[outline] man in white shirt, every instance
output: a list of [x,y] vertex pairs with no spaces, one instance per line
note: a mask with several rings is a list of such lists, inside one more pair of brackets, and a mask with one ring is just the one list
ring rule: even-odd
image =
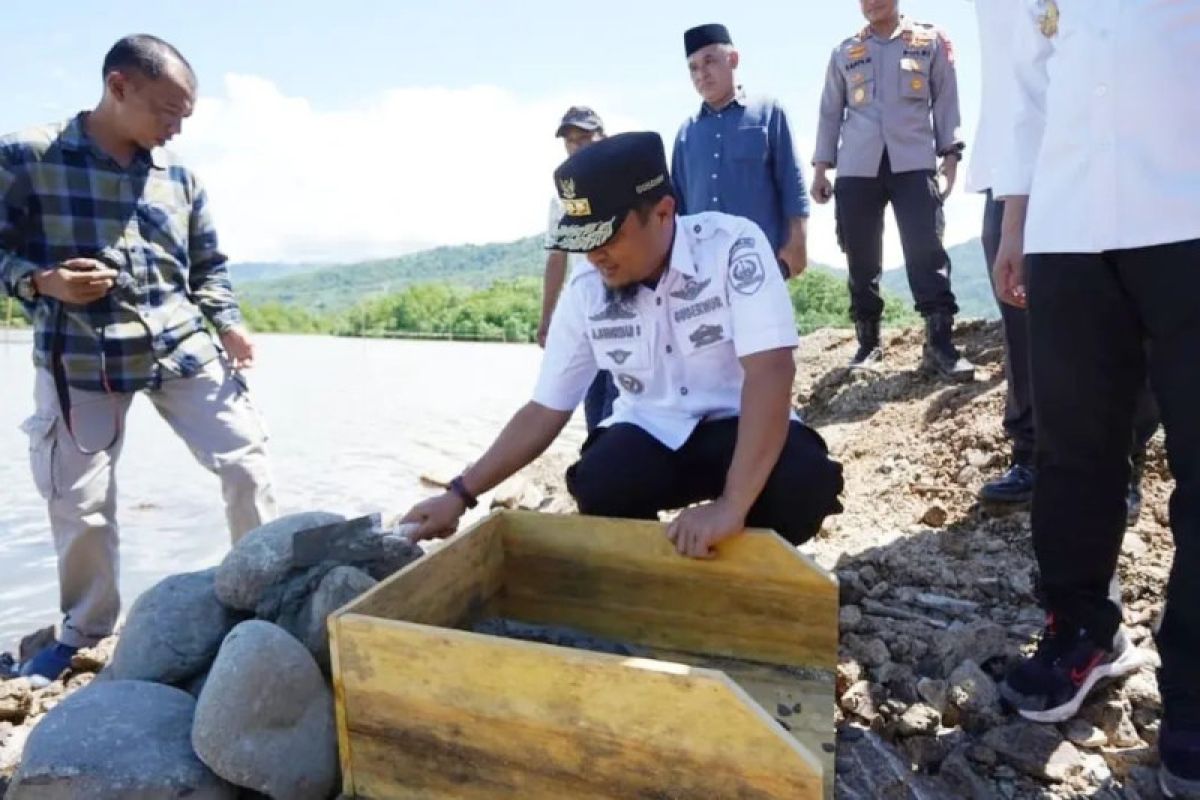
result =
[[1028,307],[1037,430],[1037,472],[1031,524],[1049,622],[1036,653],[1009,673],[1002,688],[1005,696],[1028,718],[1055,722],[1073,715],[1099,679],[1126,673],[1131,649],[1120,634],[1120,611],[1107,597],[1107,584],[1117,564],[1124,526],[1124,489],[1129,477],[1128,436],[1139,391],[1149,373],[1166,429],[1169,462],[1177,484],[1170,506],[1176,553],[1157,642],[1162,659],[1159,681],[1165,710],[1159,738],[1164,793],[1171,797],[1200,797],[1200,440],[1200,146],[1200,93],[1180,84],[1200,72],[1200,1],[1142,2],[1128,0],[1021,0],[1024,13],[1012,36],[1017,79],[1011,142],[992,189],[1006,200],[1003,237],[994,270],[998,291],[1006,302]]
[[[544,348],[551,319],[565,280],[587,264],[586,257],[581,254],[570,254],[553,248],[552,235],[563,215],[563,205],[556,193],[551,200],[546,242],[547,252],[543,284],[543,308],[537,336],[539,345]],[[572,106],[565,113],[556,131],[556,138],[561,138],[566,152],[570,156],[605,137],[603,122],[595,111],[585,106]],[[610,372],[601,369],[589,388],[583,400],[587,431],[591,433],[610,415],[617,391]]]
[[[1028,20],[1023,4],[1009,0],[975,0],[980,40],[982,83],[980,116],[966,183],[967,191],[987,194],[981,237],[988,269],[992,269],[999,246],[1004,204],[992,191],[1003,155],[1006,124],[1015,104],[1015,79],[1010,58],[1014,26]],[[1028,328],[1026,309],[1005,303],[997,297],[1003,322],[1006,350],[1005,368],[1007,391],[1003,427],[1013,447],[1008,471],[983,485],[979,492],[980,501],[994,505],[1026,505],[1033,496],[1035,436]],[[1141,482],[1148,444],[1159,424],[1156,405],[1148,388],[1141,393],[1134,422],[1131,457],[1133,468],[1127,494],[1127,521],[1135,524],[1141,512]]]
[[608,138],[572,156],[554,174],[565,213],[554,235],[554,245],[564,251],[587,253],[591,267],[575,273],[554,312],[541,373],[531,402],[517,412],[488,451],[450,484],[449,491],[415,506],[404,520],[421,523],[416,538],[450,535],[475,498],[530,463],[554,441],[600,367],[614,371],[620,391],[612,416],[586,441],[580,460],[568,470],[567,485],[583,514],[653,519],[659,511],[689,506],[666,529],[679,553],[702,558],[719,542],[751,526],[772,528],[796,544],[817,533],[825,516],[840,511],[841,467],[829,458],[823,440],[792,413],[793,352],[798,343],[793,308],[772,249],[762,231],[750,220],[714,212],[678,218],[661,138],[655,133],[628,133]]

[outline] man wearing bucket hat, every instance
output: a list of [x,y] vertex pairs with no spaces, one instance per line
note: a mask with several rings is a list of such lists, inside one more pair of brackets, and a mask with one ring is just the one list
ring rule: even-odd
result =
[[787,116],[780,104],[771,98],[747,95],[734,79],[740,58],[727,27],[720,24],[707,24],[688,29],[683,37],[691,81],[703,100],[700,110],[683,124],[677,135],[672,156],[672,175],[680,214],[719,211],[744,217],[756,223],[763,232],[786,278],[801,274],[807,266],[806,236],[809,208],[804,179],[796,157]]
[[612,415],[586,442],[580,459],[567,473],[567,485],[583,514],[654,519],[660,511],[690,506],[670,524],[666,533],[682,555],[706,557],[714,544],[751,526],[772,528],[796,544],[814,536],[826,515],[840,511],[841,467],[829,457],[823,440],[792,413],[793,352],[798,342],[792,306],[767,238],[752,221],[716,212],[677,217],[662,141],[655,133],[628,133],[605,139],[574,155],[555,171],[555,184],[566,211],[552,237],[557,249],[586,253],[592,267],[574,274],[560,299],[550,327],[542,369],[531,401],[517,412],[488,451],[452,482],[447,493],[416,505],[404,521],[421,523],[415,538],[448,536],[477,497],[536,459],[560,433],[599,368],[611,369],[621,389]]

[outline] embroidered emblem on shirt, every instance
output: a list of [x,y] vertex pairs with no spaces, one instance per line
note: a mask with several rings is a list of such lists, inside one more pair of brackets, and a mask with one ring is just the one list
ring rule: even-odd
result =
[[620,300],[614,299],[608,301],[603,311],[597,314],[589,316],[589,320],[593,322],[601,322],[636,319],[637,313],[625,303]]
[[856,45],[851,45],[847,51],[847,56],[851,61],[866,58],[868,51],[866,44],[854,44]]
[[692,278],[687,278],[683,287],[670,293],[672,297],[689,302],[694,300],[711,284],[711,279],[700,282]]
[[673,315],[674,322],[677,324],[718,310],[724,307],[723,299],[719,296],[714,296],[700,302],[675,311]]
[[1043,5],[1044,11],[1039,18],[1039,26],[1042,34],[1048,38],[1054,37],[1058,31],[1060,16],[1060,10],[1055,0],[1045,0]]
[[764,283],[766,278],[765,270],[760,257],[757,253],[752,252],[732,258],[729,270],[729,281],[732,288],[740,294],[749,296],[757,293]]
[[915,77],[911,80],[910,85],[912,90],[917,91],[921,90],[924,86],[924,81],[920,78]]
[[640,380],[628,374],[620,373],[617,377],[618,384],[625,390],[632,394],[640,394],[644,392],[645,386]]
[[623,365],[628,359],[632,355],[632,351],[622,350],[615,350],[607,352],[607,354],[612,360],[612,361],[618,365]]
[[731,249],[731,261],[741,250],[753,250],[756,246],[756,240],[752,237],[741,237],[735,241]]
[[723,325],[702,325],[690,334],[689,339],[697,350],[709,345],[725,340]]
[[640,326],[629,324],[612,327],[600,328],[593,328],[591,332],[592,339],[596,341],[635,338],[640,335]]
[[855,104],[862,104],[866,98],[866,92],[864,87],[860,87],[854,90],[852,99]]

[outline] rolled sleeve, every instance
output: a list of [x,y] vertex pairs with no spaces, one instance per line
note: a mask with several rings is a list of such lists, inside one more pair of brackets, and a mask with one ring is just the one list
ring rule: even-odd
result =
[[953,45],[943,32],[939,32],[930,68],[931,90],[933,94],[932,115],[936,148],[939,155],[961,148],[963,142],[960,134],[961,124],[961,115],[956,68],[954,64]]
[[813,164],[826,163],[836,168],[837,162],[838,148],[844,116],[846,101],[844,80],[838,67],[838,51],[836,48],[830,58],[820,104],[815,154],[813,160]]
[[1048,62],[1053,50],[1052,42],[1039,31],[1035,13],[1024,3],[1012,34],[1012,85],[1013,113],[1004,126],[992,189],[995,197],[1026,196],[1031,193],[1038,155],[1040,151],[1046,123],[1046,95],[1049,83]]
[[776,103],[772,113],[769,128],[770,148],[773,158],[774,175],[780,206],[786,219],[801,217],[808,217],[810,212],[803,173],[796,159],[794,143],[785,111]]
[[575,409],[583,399],[598,370],[593,351],[587,336],[587,331],[579,300],[579,285],[572,283],[561,297],[552,317],[540,371],[532,397],[533,401],[552,410],[567,412]]
[[193,176],[192,181],[192,205],[189,224],[189,258],[188,281],[192,297],[204,315],[220,333],[243,324],[243,318],[235,297],[227,265],[227,257],[219,249],[217,233],[209,211],[207,193]]
[[18,282],[36,271],[39,266],[19,255],[22,237],[21,230],[27,214],[28,196],[27,182],[22,176],[19,166],[4,150],[0,150],[0,284],[7,295],[16,296]]
[[766,237],[758,226],[747,222],[730,251],[727,278],[728,296],[732,323],[734,348],[738,357],[742,358],[760,352],[783,348],[795,348],[799,342],[794,311],[788,290]]

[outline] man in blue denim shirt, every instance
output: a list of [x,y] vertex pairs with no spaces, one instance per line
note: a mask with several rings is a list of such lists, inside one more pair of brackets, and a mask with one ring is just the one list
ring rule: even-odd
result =
[[725,26],[712,23],[687,30],[683,39],[693,84],[704,100],[699,112],[684,123],[676,138],[671,172],[681,215],[718,211],[748,218],[761,227],[779,260],[785,278],[801,274],[807,266],[806,230],[809,208],[803,175],[796,159],[786,113],[774,99],[747,96],[734,81],[739,55]]

